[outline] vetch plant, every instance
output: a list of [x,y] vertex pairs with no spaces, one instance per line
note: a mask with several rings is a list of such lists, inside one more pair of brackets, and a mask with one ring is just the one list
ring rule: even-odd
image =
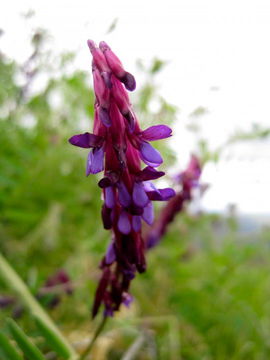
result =
[[[101,262],[102,275],[97,289],[92,311],[94,318],[102,304],[104,308],[104,317],[111,316],[119,309],[122,303],[128,306],[132,299],[129,291],[130,283],[138,271],[140,274],[146,270],[145,251],[146,246],[141,231],[143,221],[149,225],[153,224],[154,218],[152,200],[166,201],[176,195],[172,188],[157,189],[151,181],[159,178],[166,173],[155,169],[163,162],[161,155],[149,142],[167,138],[171,136],[172,131],[167,125],[158,125],[152,126],[145,130],[141,129],[131,104],[126,90],[133,91],[137,85],[133,76],[125,70],[121,62],[105,42],[101,42],[98,48],[92,40],[88,40],[88,45],[93,58],[92,67],[95,97],[95,109],[93,133],[88,132],[72,136],[68,141],[73,145],[83,148],[91,149],[87,158],[86,175],[99,173],[103,171],[104,175],[98,184],[102,191],[104,202],[101,212],[104,228],[111,231],[112,238],[105,255]],[[141,160],[148,166],[141,169]]]

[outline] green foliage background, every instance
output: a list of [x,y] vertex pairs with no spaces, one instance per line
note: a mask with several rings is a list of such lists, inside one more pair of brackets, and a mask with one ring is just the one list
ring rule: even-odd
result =
[[[67,139],[75,133],[90,130],[94,101],[89,74],[79,70],[69,71],[75,57],[71,54],[55,56],[43,50],[46,34],[38,30],[32,37],[33,52],[24,64],[19,64],[0,54],[0,103],[1,107],[0,138],[1,155],[0,162],[0,249],[34,294],[43,286],[46,279],[60,268],[65,269],[71,278],[75,289],[72,296],[62,296],[61,304],[56,308],[48,311],[72,344],[80,350],[80,341],[90,338],[96,323],[91,322],[90,309],[99,275],[98,264],[109,241],[109,234],[102,227],[100,216],[101,199],[97,184],[98,178],[94,176],[86,178],[84,172],[86,153],[69,145]],[[131,289],[136,301],[129,310],[123,309],[108,325],[94,348],[93,359],[122,359],[132,343],[144,338],[133,359],[219,359],[268,359],[270,355],[270,297],[269,228],[254,235],[239,235],[234,219],[223,218],[217,215],[202,214],[197,216],[179,214],[169,232],[160,245],[148,254],[148,271],[135,279]],[[145,81],[139,93],[134,98],[136,110],[145,125],[158,122],[172,123],[178,110],[159,96],[154,80],[165,63],[155,58],[150,67],[139,66],[145,77]],[[26,311],[18,322],[37,343],[44,353],[49,352],[45,343],[39,340],[33,320]],[[178,163],[174,155],[164,142],[158,146],[164,154],[166,167]],[[48,80],[40,91],[32,91],[32,87],[40,74],[46,74]],[[12,314],[12,308],[5,308],[0,313],[3,331],[8,334],[4,319]],[[160,103],[158,113],[151,113],[149,103],[154,98]],[[1,296],[15,295],[1,282]],[[49,295],[41,300],[45,308],[50,299]],[[205,161],[212,157],[203,153]],[[22,86],[17,80],[19,76],[23,79]]]

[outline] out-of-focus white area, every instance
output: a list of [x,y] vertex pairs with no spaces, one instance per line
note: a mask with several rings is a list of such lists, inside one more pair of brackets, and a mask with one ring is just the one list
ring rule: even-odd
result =
[[[266,126],[270,124],[270,108],[269,104],[270,82],[270,49],[269,45],[270,23],[270,0],[206,0],[128,1],[124,0],[104,1],[78,0],[74,1],[10,0],[2,5],[0,17],[5,34],[1,39],[1,48],[12,57],[22,60],[30,53],[26,45],[29,32],[29,24],[19,15],[32,8],[37,13],[31,24],[46,28],[53,36],[52,46],[59,52],[63,50],[74,50],[78,53],[77,66],[84,69],[90,69],[91,62],[86,40],[91,38],[97,41],[106,40],[116,52],[130,72],[136,70],[135,61],[139,58],[149,63],[154,56],[169,62],[158,78],[160,94],[167,100],[177,105],[180,110],[175,127],[173,145],[179,155],[179,168],[185,166],[190,152],[194,149],[194,135],[187,132],[185,126],[191,121],[189,115],[198,105],[207,108],[208,112],[197,120],[202,130],[203,137],[208,140],[212,149],[222,144],[235,129],[248,130],[252,123],[256,122]],[[204,208],[222,210],[230,203],[236,203],[242,212],[269,213],[270,153],[268,141],[232,146],[224,155],[218,165],[209,165],[205,168],[203,180],[210,183],[211,187],[205,195],[202,204]],[[115,31],[106,33],[114,19],[118,19]]]

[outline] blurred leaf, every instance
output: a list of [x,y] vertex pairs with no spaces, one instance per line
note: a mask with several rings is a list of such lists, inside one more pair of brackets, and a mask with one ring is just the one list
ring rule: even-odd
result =
[[26,335],[22,330],[12,319],[8,319],[8,326],[10,331],[17,343],[20,348],[24,354],[26,358],[33,360],[44,360],[46,359],[42,354],[40,351],[34,344]]
[[53,350],[58,354],[65,359],[68,359],[72,357],[72,355],[69,349],[59,336],[39,317],[35,315],[35,320],[38,328],[41,334],[45,339],[47,343],[50,347]]
[[8,339],[1,331],[0,334],[0,355],[2,360],[22,360],[22,358],[17,351],[13,345]]

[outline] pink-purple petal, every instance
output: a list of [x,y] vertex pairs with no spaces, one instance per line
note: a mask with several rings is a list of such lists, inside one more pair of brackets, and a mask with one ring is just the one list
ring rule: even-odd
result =
[[165,125],[156,125],[148,128],[141,133],[141,137],[142,136],[144,140],[149,141],[153,141],[167,138],[171,136],[172,130],[172,129]]
[[112,125],[112,124],[109,114],[108,110],[104,108],[100,107],[98,112],[100,121],[102,122],[104,126],[109,127]]

